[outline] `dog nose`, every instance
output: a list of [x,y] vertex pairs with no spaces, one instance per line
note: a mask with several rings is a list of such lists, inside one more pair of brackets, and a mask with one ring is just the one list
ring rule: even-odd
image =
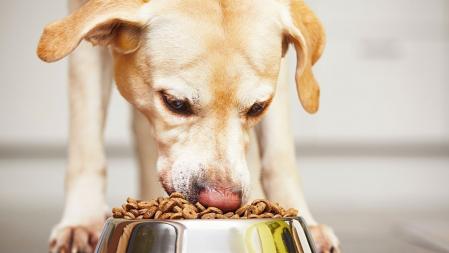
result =
[[235,192],[230,190],[222,189],[217,189],[205,188],[200,191],[199,195],[198,200],[202,205],[209,207],[209,206],[216,207],[226,212],[230,211],[234,211],[240,207],[241,203],[241,192]]

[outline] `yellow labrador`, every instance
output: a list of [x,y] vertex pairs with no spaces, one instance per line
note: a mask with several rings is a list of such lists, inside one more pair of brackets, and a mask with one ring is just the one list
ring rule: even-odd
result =
[[[92,252],[105,217],[106,160],[103,144],[103,132],[113,73],[119,91],[134,108],[134,130],[141,170],[141,198],[150,198],[175,191],[183,192],[191,200],[232,210],[250,199],[267,197],[285,206],[298,208],[310,226],[320,252],[339,252],[338,242],[331,229],[316,222],[310,213],[302,193],[300,176],[296,167],[294,147],[288,107],[288,89],[285,76],[286,68],[283,58],[290,43],[294,46],[297,56],[296,86],[299,98],[305,110],[310,113],[317,112],[319,101],[319,87],[314,78],[311,68],[323,51],[325,36],[320,22],[302,0],[92,0],[88,1],[70,0],[72,14],[46,26],[38,46],[38,56],[46,62],[56,61],[70,54],[70,130],[69,161],[66,180],[66,201],[62,220],[53,230],[50,240],[50,251]],[[82,40],[107,47],[93,47]]]

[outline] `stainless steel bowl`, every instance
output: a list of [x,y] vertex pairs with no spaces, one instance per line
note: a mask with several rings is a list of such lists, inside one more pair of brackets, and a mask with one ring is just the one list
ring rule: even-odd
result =
[[97,253],[186,253],[277,253],[316,253],[313,243],[304,220],[300,217],[294,218],[268,219],[222,220],[139,220],[109,219],[106,223],[96,249]]

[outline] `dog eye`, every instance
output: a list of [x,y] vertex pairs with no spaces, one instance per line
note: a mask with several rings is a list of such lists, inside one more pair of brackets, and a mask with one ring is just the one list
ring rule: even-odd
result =
[[163,100],[168,109],[175,113],[185,115],[189,115],[193,114],[190,103],[186,100],[184,100],[178,99],[170,95],[162,93]]
[[249,110],[248,109],[247,115],[253,117],[260,115],[265,109],[266,105],[266,103],[257,102],[253,104]]

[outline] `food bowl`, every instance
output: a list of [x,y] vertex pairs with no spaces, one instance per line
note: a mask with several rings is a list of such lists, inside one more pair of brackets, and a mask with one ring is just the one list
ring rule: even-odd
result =
[[110,218],[105,225],[96,249],[96,253],[199,253],[288,253],[316,253],[313,243],[304,220],[300,217],[292,218],[266,219],[206,220],[131,220]]

